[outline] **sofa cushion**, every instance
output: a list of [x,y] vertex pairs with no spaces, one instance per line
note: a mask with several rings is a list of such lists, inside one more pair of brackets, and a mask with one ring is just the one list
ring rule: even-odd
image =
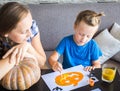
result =
[[[112,27],[110,31],[110,32],[114,37],[120,41],[120,25],[119,24],[115,22]],[[112,57],[112,59],[117,61],[120,62],[120,50],[117,54]]]
[[120,62],[120,50],[117,54],[112,57],[113,60]]
[[113,36],[120,41],[120,25],[116,23],[115,22],[110,31],[110,32],[112,35]]
[[99,34],[99,35],[94,38],[100,47],[103,53],[103,54],[100,58],[100,60],[101,64],[108,60],[110,58],[118,52],[120,51],[120,47],[119,44],[120,46],[120,41],[114,38],[108,31],[108,29],[106,29]]

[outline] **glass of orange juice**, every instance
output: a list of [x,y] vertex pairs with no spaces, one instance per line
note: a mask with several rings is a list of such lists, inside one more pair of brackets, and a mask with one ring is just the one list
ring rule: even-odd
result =
[[108,82],[109,83],[113,82],[114,78],[115,78],[116,70],[117,68],[115,66],[107,64],[104,64],[102,67],[102,81]]

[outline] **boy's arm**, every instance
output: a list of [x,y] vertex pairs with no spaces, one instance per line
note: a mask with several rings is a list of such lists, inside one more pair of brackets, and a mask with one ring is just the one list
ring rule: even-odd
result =
[[50,65],[53,66],[54,64],[55,63],[56,63],[59,58],[59,54],[55,51],[54,51],[51,56],[50,56],[48,60]]
[[49,57],[48,61],[54,71],[60,71],[61,72],[63,70],[62,65],[58,62],[59,56],[60,56],[58,52],[54,51],[50,57]]
[[93,63],[92,67],[99,68],[101,68],[101,65],[99,60],[97,60],[93,61],[92,65]]
[[96,68],[101,68],[101,65],[99,60],[96,60],[92,62],[92,66],[88,66],[84,68],[86,71],[90,71],[95,69]]

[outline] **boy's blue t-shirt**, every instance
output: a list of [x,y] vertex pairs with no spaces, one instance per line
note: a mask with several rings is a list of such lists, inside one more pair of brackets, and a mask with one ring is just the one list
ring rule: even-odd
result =
[[64,69],[67,68],[79,65],[87,66],[91,66],[92,65],[92,61],[98,60],[99,57],[102,56],[102,53],[96,42],[92,39],[86,44],[82,46],[78,46],[74,41],[73,39],[73,35],[69,35],[71,36],[68,36],[62,39],[58,46],[57,45],[56,50],[61,56],[63,53],[63,62],[62,64]]

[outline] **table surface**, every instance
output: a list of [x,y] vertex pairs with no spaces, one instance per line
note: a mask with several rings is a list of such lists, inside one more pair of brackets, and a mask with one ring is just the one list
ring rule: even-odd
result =
[[[99,81],[95,83],[96,84],[92,87],[88,85],[85,86],[77,89],[71,90],[74,91],[91,91],[98,88],[101,90],[99,91],[120,91],[120,76],[117,70],[117,73],[113,82],[109,84],[110,83],[106,83],[101,80],[101,69],[94,69],[96,70],[92,71],[92,74],[99,79]],[[50,91],[48,87],[45,83],[42,78],[38,81],[38,82],[28,89],[24,91]],[[52,70],[50,69],[44,69],[43,71],[42,69],[42,74],[46,74],[52,72]],[[4,89],[0,84],[0,91],[9,91],[5,89]],[[58,90],[53,90],[56,91]],[[60,91],[59,89],[58,91]]]

